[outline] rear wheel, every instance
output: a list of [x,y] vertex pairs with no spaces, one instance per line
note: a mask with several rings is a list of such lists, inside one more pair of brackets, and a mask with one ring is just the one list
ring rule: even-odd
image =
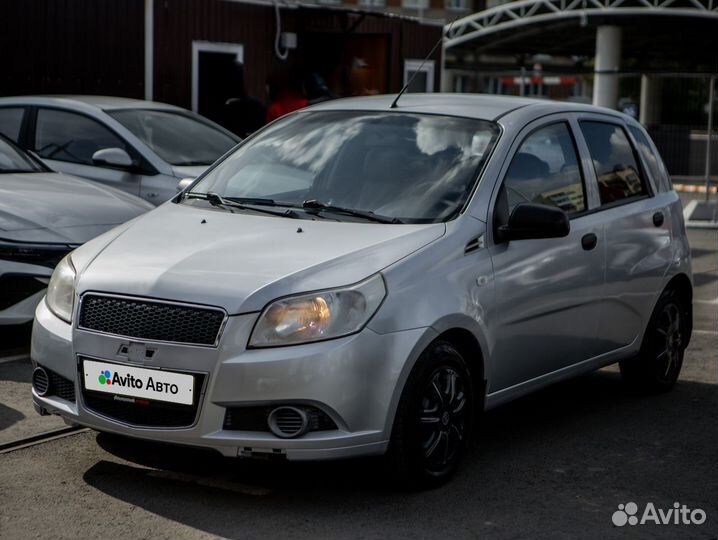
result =
[[674,290],[667,290],[660,297],[648,325],[639,356],[620,362],[620,368],[624,381],[634,389],[653,393],[669,391],[674,385],[681,370],[687,338],[687,316],[682,300]]
[[436,341],[420,357],[407,382],[397,410],[388,457],[393,472],[402,485],[409,487],[433,487],[445,482],[453,473],[458,465],[472,426],[474,403],[474,394],[470,374],[462,355],[450,344],[443,341]]

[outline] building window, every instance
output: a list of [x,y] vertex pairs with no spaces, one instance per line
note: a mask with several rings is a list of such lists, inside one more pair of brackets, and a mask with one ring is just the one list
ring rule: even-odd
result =
[[429,0],[402,0],[402,7],[408,9],[428,9],[429,5]]
[[317,0],[318,5],[319,4],[326,5],[338,5],[342,4],[342,0]]
[[468,0],[444,0],[446,1],[445,5],[447,9],[451,10],[464,11],[469,9],[469,4]]
[[410,93],[433,92],[434,88],[434,70],[435,64],[433,60],[428,60],[424,62],[421,60],[405,60],[404,71],[404,85],[411,81],[411,83],[406,91]]
[[385,7],[386,3],[385,0],[359,0],[359,5],[363,7]]

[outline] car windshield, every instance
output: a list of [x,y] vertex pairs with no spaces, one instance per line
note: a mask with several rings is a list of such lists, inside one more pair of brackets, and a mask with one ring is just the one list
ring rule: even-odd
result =
[[236,144],[239,140],[209,121],[188,113],[166,110],[132,109],[106,111],[148,146],[165,161],[175,166],[210,165]]
[[33,161],[30,157],[23,153],[21,150],[0,137],[0,174],[7,173],[17,173],[40,172],[43,170],[41,166]]
[[[457,117],[389,112],[320,111],[297,113],[273,124],[242,145],[192,188],[192,194],[216,194],[228,200],[260,200],[315,209],[319,206],[332,206],[394,219],[406,223],[442,222],[454,217],[463,207],[498,136],[498,127],[491,122]],[[341,220],[351,218],[345,212],[322,215]]]

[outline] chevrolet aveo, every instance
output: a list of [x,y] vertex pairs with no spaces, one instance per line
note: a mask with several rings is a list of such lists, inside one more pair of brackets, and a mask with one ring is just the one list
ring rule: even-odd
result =
[[38,305],[32,340],[33,396],[37,412],[63,415],[67,422],[127,436],[214,449],[227,456],[310,460],[384,453],[400,479],[427,486],[447,479],[457,466],[476,415],[546,385],[618,362],[624,379],[634,388],[656,392],[670,389],[678,377],[692,325],[692,280],[690,256],[679,199],[653,143],[639,123],[617,112],[593,107],[505,97],[413,94],[402,97],[396,108],[388,96],[331,101],[284,117],[250,137],[169,202],[81,246],[64,259],[53,274],[45,300]]

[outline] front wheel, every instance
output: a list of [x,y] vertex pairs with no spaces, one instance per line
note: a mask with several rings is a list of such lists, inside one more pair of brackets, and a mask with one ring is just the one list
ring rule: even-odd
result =
[[436,341],[423,352],[408,379],[398,406],[388,454],[388,461],[400,483],[408,487],[435,487],[448,480],[457,467],[471,431],[474,406],[474,392],[470,374],[462,355],[450,344],[443,341]]
[[674,385],[681,370],[688,333],[686,312],[681,299],[674,290],[668,290],[661,295],[649,322],[639,355],[637,357],[620,362],[620,371],[625,382],[631,387],[637,390],[655,393],[669,391]]

